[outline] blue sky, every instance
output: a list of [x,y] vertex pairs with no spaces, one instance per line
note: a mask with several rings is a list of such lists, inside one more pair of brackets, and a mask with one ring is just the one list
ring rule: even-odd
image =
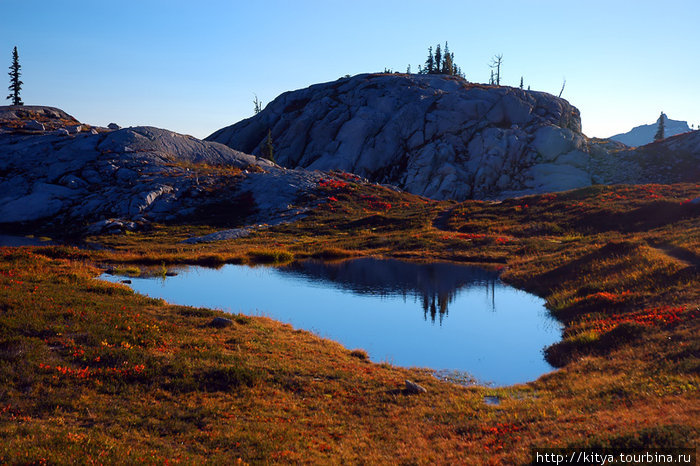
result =
[[502,84],[518,86],[521,75],[532,89],[558,94],[564,78],[567,84],[562,96],[581,110],[584,134],[604,137],[655,121],[662,109],[670,118],[700,124],[700,26],[700,4],[697,0],[561,1],[387,1],[281,0],[237,1],[121,0],[117,2],[72,0],[0,0],[0,67],[9,68],[13,46],[18,46],[24,81],[22,96],[26,104],[57,106],[87,123],[103,125],[113,121],[123,126],[148,124],[200,137],[252,115],[254,93],[266,104],[282,92],[363,72],[381,71],[386,67],[404,72],[409,62],[414,72],[425,60],[428,46],[446,41],[469,81],[488,82],[490,57],[503,54]]

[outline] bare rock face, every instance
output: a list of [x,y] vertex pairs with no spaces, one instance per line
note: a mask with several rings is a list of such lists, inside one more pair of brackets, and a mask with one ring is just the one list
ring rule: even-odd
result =
[[[316,188],[323,174],[297,170],[286,170],[267,160],[233,150],[221,144],[201,141],[192,137],[152,127],[135,127],[110,131],[69,133],[66,129],[40,132],[22,129],[23,119],[13,116],[0,123],[0,228],[30,228],[35,231],[43,228],[90,234],[118,232],[146,227],[150,222],[185,221],[206,221],[213,225],[235,223],[251,216],[250,221],[271,222],[297,211],[291,206],[302,193]],[[225,167],[224,174],[206,169],[200,170],[199,165]],[[56,119],[71,123],[60,110],[53,109]],[[37,110],[23,115],[35,118]]]
[[458,78],[434,75],[401,75],[365,74],[282,94],[257,115],[213,134],[206,139],[219,142],[241,151],[257,154],[270,129],[276,151],[276,161],[284,166],[327,170],[340,169],[366,177],[373,181],[396,185],[410,192],[440,199],[453,199],[500,197],[518,192],[540,192],[575,188],[591,184],[587,142],[581,131],[579,111],[567,102],[546,93],[468,83]]
[[471,84],[459,78],[437,75],[364,74],[282,94],[257,115],[216,132],[207,138],[244,152],[258,154],[270,130],[277,162],[284,166],[326,170],[341,169],[380,183],[392,184],[413,193],[439,199],[498,198],[579,188],[596,183],[628,183],[694,181],[699,179],[696,167],[700,165],[700,146],[692,141],[692,132],[680,137],[687,143],[669,141],[633,149],[614,141],[589,139],[582,134],[579,111],[566,101],[546,93],[506,87]]
[[23,125],[23,129],[25,129],[33,131],[45,131],[45,126],[35,120],[30,120]]
[[57,108],[44,106],[22,106],[0,106],[0,125],[6,129],[14,129],[36,131],[55,130],[80,123],[75,118],[63,111]]

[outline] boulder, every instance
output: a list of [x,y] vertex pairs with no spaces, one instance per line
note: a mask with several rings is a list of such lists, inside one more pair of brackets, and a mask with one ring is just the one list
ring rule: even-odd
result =
[[427,389],[416,383],[409,380],[405,380],[405,392],[409,394],[417,394],[426,393]]
[[233,320],[227,318],[219,317],[215,317],[209,322],[208,326],[219,329],[227,327],[233,325]]
[[45,131],[45,126],[41,123],[35,120],[30,120],[25,123],[24,122],[23,129],[34,131]]
[[122,219],[115,219],[111,218],[96,222],[88,226],[86,233],[89,234],[108,234],[121,233],[125,231],[134,231],[138,229],[138,225],[135,222]]
[[122,128],[118,125],[119,124],[114,123],[109,123],[107,127],[108,129],[113,130],[118,130]]

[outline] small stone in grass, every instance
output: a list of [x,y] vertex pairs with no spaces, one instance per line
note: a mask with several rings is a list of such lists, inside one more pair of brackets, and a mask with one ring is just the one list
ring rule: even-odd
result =
[[418,384],[413,382],[409,380],[405,380],[406,392],[410,394],[415,394],[426,393],[427,391],[426,389]]
[[208,325],[211,327],[218,328],[224,328],[229,326],[233,324],[233,322],[231,319],[220,317],[215,317],[210,321]]

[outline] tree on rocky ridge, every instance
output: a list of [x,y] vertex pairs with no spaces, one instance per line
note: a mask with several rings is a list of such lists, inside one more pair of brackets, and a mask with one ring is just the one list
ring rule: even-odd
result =
[[258,98],[257,94],[254,94],[255,96],[253,103],[254,103],[254,112],[256,115],[262,111],[262,103]]
[[496,69],[495,75],[495,79],[493,84],[500,86],[500,70],[502,62],[502,58],[503,58],[502,54],[498,54],[500,55],[495,55],[492,59],[490,66],[492,70]]
[[451,75],[455,75],[455,71],[453,61],[453,55],[448,53],[446,53],[443,60],[443,70],[444,74]]
[[442,68],[441,70],[442,64],[442,56],[440,44],[438,43],[435,50],[435,56],[434,60],[435,64],[435,73],[439,74],[443,73]]
[[466,79],[460,67],[455,64],[454,57],[454,53],[449,51],[448,43],[446,41],[444,50],[442,49],[440,44],[437,44],[434,54],[432,46],[429,47],[428,52],[428,57],[423,68],[419,65],[418,70],[418,74],[441,74],[458,76],[462,78]]
[[425,63],[424,73],[429,74],[433,74],[434,72],[434,62],[433,51],[432,46],[430,46],[428,52],[428,57]]
[[[436,45],[434,53],[432,45],[428,49],[428,56],[423,66],[419,64],[417,74],[423,75],[426,74],[441,74],[460,77],[466,80],[466,77],[461,68],[454,62],[454,53],[449,51],[448,43],[446,41],[444,50],[439,43]],[[410,63],[406,70],[406,74],[412,74]],[[384,67],[384,73],[392,73],[392,69]],[[395,74],[401,74],[398,70]]]
[[10,72],[8,73],[11,79],[11,83],[8,89],[12,92],[7,96],[7,99],[12,100],[12,105],[24,105],[20,97],[20,93],[21,87],[23,83],[19,78],[21,74],[20,71],[21,66],[19,63],[17,47],[15,45],[13,52],[12,64],[10,67]]
[[656,141],[661,140],[665,138],[665,120],[666,116],[663,111],[662,111],[659,118],[657,122],[657,131],[654,137],[655,142]]
[[448,44],[446,40],[445,45],[442,69],[443,74],[451,75],[455,75],[454,65],[453,60],[454,62],[454,56],[449,51]]
[[271,134],[271,130],[269,128],[268,134],[265,140],[262,145],[261,149],[262,157],[274,162],[274,148]]

